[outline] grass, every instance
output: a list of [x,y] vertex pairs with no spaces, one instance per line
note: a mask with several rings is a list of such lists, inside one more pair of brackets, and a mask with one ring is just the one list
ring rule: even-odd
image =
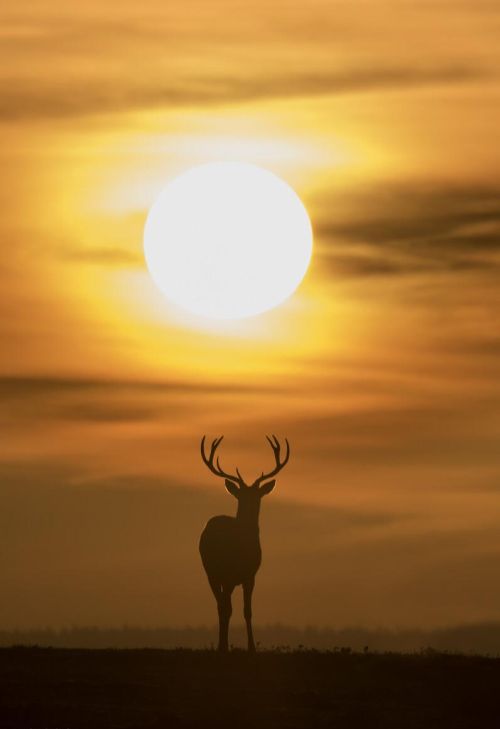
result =
[[409,655],[397,654],[354,653],[346,650],[332,652],[273,650],[250,656],[240,650],[223,657],[211,651],[171,650],[85,650],[15,647],[0,649],[0,728],[5,729],[168,729],[204,727],[277,729],[356,728],[427,729],[464,728],[479,729],[500,726],[500,704],[497,696],[500,683],[500,659],[427,652]]

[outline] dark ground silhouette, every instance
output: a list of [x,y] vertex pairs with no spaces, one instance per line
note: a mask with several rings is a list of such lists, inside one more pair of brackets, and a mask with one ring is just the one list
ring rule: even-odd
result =
[[19,648],[0,649],[0,726],[4,729],[83,729],[119,727],[123,729],[194,729],[200,727],[279,729],[313,729],[321,727],[387,729],[480,729],[498,726],[499,712],[500,658],[438,654],[430,651],[415,655],[352,653],[347,650],[332,652],[264,652],[256,655],[241,651],[223,655],[212,651],[111,650],[103,651]]
[[[302,646],[322,650],[331,650],[348,647],[362,652],[366,646],[372,651],[416,652],[430,648],[434,650],[500,656],[500,622],[457,626],[431,630],[408,629],[404,630],[349,628],[338,629],[308,627],[304,628],[282,625],[262,625],[257,628],[260,647],[269,649],[286,646],[292,649]],[[170,649],[178,648],[203,649],[214,647],[217,632],[215,627],[168,627],[146,628],[128,626],[113,628],[101,628],[89,626],[61,629],[44,629],[0,631],[0,646],[7,647],[12,645],[94,649],[111,648],[147,648]],[[231,633],[231,642],[239,648],[246,644],[246,630],[242,624],[233,626]]]

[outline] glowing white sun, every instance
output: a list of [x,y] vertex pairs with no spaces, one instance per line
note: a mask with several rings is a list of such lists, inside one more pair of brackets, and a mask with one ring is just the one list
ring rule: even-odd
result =
[[145,226],[144,239],[145,258],[151,276],[166,297],[182,308],[201,316],[219,319],[237,319],[257,314],[275,307],[292,294],[301,281],[308,267],[312,252],[312,231],[309,217],[299,197],[285,182],[267,170],[248,164],[224,162],[206,164],[191,169],[175,179],[164,189],[150,209]]

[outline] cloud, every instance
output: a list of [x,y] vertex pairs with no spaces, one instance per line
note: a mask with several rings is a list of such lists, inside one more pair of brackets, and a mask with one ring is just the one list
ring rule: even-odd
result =
[[195,105],[214,106],[262,100],[323,96],[396,89],[402,90],[439,84],[458,84],[484,77],[487,73],[479,68],[463,66],[446,66],[437,68],[413,67],[393,67],[365,68],[342,71],[320,70],[313,72],[292,71],[283,73],[264,73],[259,71],[249,74],[247,69],[231,74],[226,70],[198,75],[190,75],[168,72],[154,80],[150,75],[141,80],[128,76],[102,76],[100,80],[84,79],[51,81],[36,79],[21,80],[13,78],[6,80],[0,103],[0,118],[4,121],[68,118],[82,115],[133,111],[138,109],[171,108]]
[[86,247],[67,247],[59,253],[60,257],[66,260],[82,263],[116,267],[144,267],[144,257],[142,253],[134,251],[121,247],[100,246]]
[[[306,6],[287,0],[278,9],[266,2],[255,3],[251,13],[235,11],[234,4],[213,0],[209,3],[154,3],[139,16],[132,8],[121,7],[119,17],[96,6],[65,14],[62,6],[57,14],[43,7],[23,21],[20,16],[5,17],[1,30],[0,72],[3,82],[0,117],[6,120],[53,119],[154,108],[169,109],[195,105],[210,106],[260,100],[297,98],[461,84],[494,78],[494,33],[485,34],[482,22],[478,33],[476,14],[473,9],[419,7],[393,12],[391,4],[381,4],[378,13],[391,18],[391,23],[374,23],[370,13],[360,13],[348,3],[314,2]],[[459,29],[442,44],[442,33],[451,27]],[[428,27],[434,27],[434,37],[429,36]],[[463,33],[471,42],[461,43]]]
[[354,212],[347,218],[335,219],[335,211],[328,216],[324,212],[316,228],[316,235],[322,246],[320,250],[336,272],[349,276],[382,276],[424,272],[447,272],[482,269],[497,269],[500,265],[500,186],[455,187],[439,186],[413,187],[402,184],[369,191],[349,200],[349,206]]
[[485,359],[491,358],[495,359],[500,357],[500,337],[496,332],[492,331],[489,335],[482,333],[473,338],[469,336],[461,338],[460,341],[455,341],[448,345],[448,351],[452,351],[461,353],[466,352],[471,355],[480,357],[480,362],[484,365]]
[[[277,429],[288,434],[299,453],[306,453],[309,463],[319,463],[324,478],[323,466],[329,462],[334,470],[340,466],[353,472],[354,464],[369,464],[376,482],[375,469],[387,469],[400,479],[403,472],[407,487],[414,483],[420,468],[446,467],[450,475],[459,468],[489,467],[496,469],[500,467],[500,458],[498,450],[498,427],[493,430],[488,424],[488,416],[493,417],[496,412],[500,398],[498,392],[490,392],[489,402],[481,401],[478,395],[420,398],[420,403],[415,402],[415,394],[400,387],[397,393],[402,403],[398,406],[387,404],[350,412],[331,412],[321,417],[314,417],[307,414],[297,419],[291,418],[277,424]],[[470,485],[471,490],[479,490],[479,479]],[[469,426],[472,419],[477,423],[473,429]]]
[[189,412],[199,399],[216,395],[250,395],[260,392],[277,392],[277,387],[254,386],[243,383],[199,383],[181,380],[157,381],[89,379],[65,377],[30,377],[0,376],[0,396],[3,405],[0,420],[10,424],[29,421],[31,425],[37,422],[77,422],[114,423],[177,418],[180,412]]
[[222,383],[200,382],[184,380],[136,380],[95,378],[59,377],[0,375],[0,396],[25,396],[30,397],[36,394],[52,394],[56,392],[86,392],[93,390],[104,392],[178,392],[197,393],[195,392],[222,393],[254,392],[256,388],[262,390],[268,388],[236,383],[226,384]]

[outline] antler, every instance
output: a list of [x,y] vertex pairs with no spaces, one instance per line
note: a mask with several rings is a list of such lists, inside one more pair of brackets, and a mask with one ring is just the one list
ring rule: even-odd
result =
[[270,444],[274,454],[276,462],[275,468],[271,471],[267,473],[262,472],[262,475],[258,478],[256,483],[259,484],[263,481],[275,476],[288,462],[290,454],[290,446],[288,441],[286,438],[285,441],[287,450],[283,461],[280,460],[281,448],[280,443],[275,435],[272,435],[272,438],[266,435],[266,438]]
[[210,453],[207,459],[205,451],[205,442],[206,436],[203,436],[201,443],[201,456],[204,463],[209,468],[211,472],[218,476],[228,479],[241,485],[245,485],[243,479],[238,469],[236,469],[237,476],[225,472],[220,465],[219,458],[216,459],[216,465],[214,465],[214,461],[215,453],[224,436],[214,439],[210,448]]

